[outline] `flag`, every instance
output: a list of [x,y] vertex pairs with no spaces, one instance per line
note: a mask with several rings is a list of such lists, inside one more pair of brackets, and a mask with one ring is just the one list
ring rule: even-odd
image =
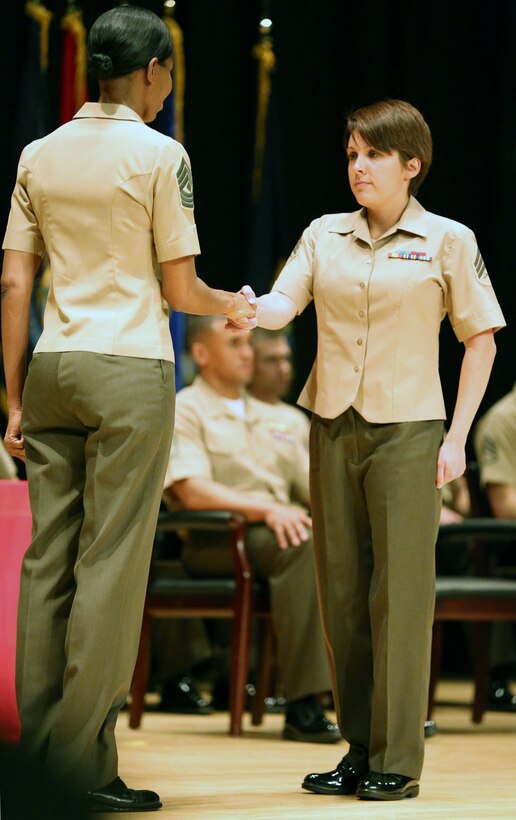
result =
[[27,20],[27,48],[25,61],[22,67],[18,96],[18,104],[14,119],[13,136],[13,157],[17,163],[22,150],[28,143],[45,135],[51,130],[51,125],[47,71],[48,65],[49,29],[53,14],[39,2],[27,2],[24,7]]
[[[172,11],[166,8],[164,19],[171,36],[173,47],[173,91],[165,101],[162,111],[159,112],[153,125],[157,130],[173,138],[182,143],[184,142],[184,101],[185,79],[185,65],[182,30],[174,18]],[[175,355],[175,378],[176,390],[180,390],[184,385],[183,372],[183,360],[185,348],[185,328],[186,324],[185,315],[181,312],[170,310],[169,326],[172,337]]]
[[[22,67],[18,98],[19,102],[14,119],[12,149],[14,163],[17,165],[22,150],[29,143],[46,135],[52,128],[50,109],[48,79],[47,75],[49,51],[49,29],[54,14],[39,2],[27,2],[24,7],[27,20],[27,48],[25,60]],[[36,279],[32,295],[29,338],[29,357],[42,331],[43,312],[48,281],[41,276]]]
[[283,266],[288,253],[286,222],[286,207],[282,167],[279,108],[276,84],[276,61],[271,34],[272,22],[266,17],[260,24],[258,41],[253,49],[253,55],[257,61],[257,97],[252,175],[250,188],[249,225],[247,238],[245,267],[248,281],[258,293],[267,293]]
[[86,38],[86,31],[83,23],[81,10],[75,9],[64,16],[61,21],[61,27],[64,31],[60,81],[60,105],[59,122],[62,124],[69,121],[87,100]]

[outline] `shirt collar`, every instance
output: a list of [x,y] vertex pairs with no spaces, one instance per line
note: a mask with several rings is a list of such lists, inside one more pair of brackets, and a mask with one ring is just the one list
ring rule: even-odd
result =
[[423,207],[413,196],[411,196],[406,208],[401,216],[399,221],[393,229],[417,235],[421,237],[426,238],[428,234],[428,219],[426,210]]
[[75,115],[73,119],[94,118],[106,119],[125,120],[134,121],[142,123],[142,118],[132,109],[125,105],[113,103],[86,102]]
[[[197,375],[192,385],[201,390],[206,401],[203,405],[203,412],[208,416],[214,418],[227,416],[234,417],[234,415],[231,411],[221,395],[211,387],[205,379],[201,375]],[[249,418],[251,417],[252,403],[251,398],[245,389],[240,389],[240,397],[245,400]]]
[[[400,231],[417,235],[426,238],[428,233],[427,213],[423,207],[412,195],[399,220],[382,238]],[[357,238],[370,244],[371,240],[366,215],[366,209],[362,208],[361,210],[341,215],[337,218],[336,224],[329,229],[329,233],[350,234]]]

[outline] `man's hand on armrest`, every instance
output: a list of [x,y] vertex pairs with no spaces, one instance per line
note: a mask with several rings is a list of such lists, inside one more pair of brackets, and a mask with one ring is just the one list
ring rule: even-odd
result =
[[294,504],[283,504],[272,501],[263,501],[243,492],[206,478],[187,478],[176,482],[164,492],[177,498],[185,509],[196,510],[230,510],[243,514],[248,522],[262,522],[274,532],[280,548],[285,550],[289,545],[298,546],[309,537],[308,531],[312,525],[311,519],[305,509]]

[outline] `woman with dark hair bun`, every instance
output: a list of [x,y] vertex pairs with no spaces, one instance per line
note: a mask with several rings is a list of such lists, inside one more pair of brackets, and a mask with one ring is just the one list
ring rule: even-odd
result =
[[103,54],[95,53],[88,56],[88,70],[90,75],[98,80],[105,80],[113,77],[114,69],[113,62],[110,56]]
[[172,55],[172,45],[169,31],[160,18],[147,9],[134,6],[122,6],[110,10],[101,15],[92,26],[88,39],[88,69],[91,76],[99,80],[116,78],[128,75],[137,70],[146,67],[154,57],[162,64]]
[[[144,125],[154,119],[171,90],[172,48],[168,29],[154,13],[142,8],[123,6],[104,13],[92,26],[88,44],[89,68],[100,84],[100,102],[86,103],[69,123],[23,149],[5,238],[2,283],[2,334],[9,414],[5,443],[9,454],[26,460],[33,521],[33,539],[23,562],[19,606],[17,649],[17,689],[23,749],[74,788],[82,805],[89,810],[107,812],[155,810],[161,806],[157,793],[128,789],[118,776],[115,723],[129,691],[137,651],[152,544],[173,431],[174,395],[174,358],[168,323],[168,308],[198,314],[223,314],[243,328],[255,310],[242,295],[211,289],[196,276],[194,257],[200,252],[193,213],[193,186],[188,156],[180,144]],[[43,331],[26,376],[26,360],[31,290],[43,251],[49,254],[52,274]]]

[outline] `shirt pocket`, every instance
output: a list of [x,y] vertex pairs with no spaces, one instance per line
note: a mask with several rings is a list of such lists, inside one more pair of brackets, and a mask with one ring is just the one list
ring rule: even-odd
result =
[[222,433],[216,430],[207,430],[205,436],[205,445],[208,452],[214,456],[228,456],[235,452],[235,448],[239,446],[240,442],[231,435]]
[[204,442],[211,466],[214,480],[234,487],[242,485],[248,479],[248,475],[252,470],[252,462],[250,461],[248,445],[240,432],[228,425],[228,429],[222,430],[215,428],[206,431]]

